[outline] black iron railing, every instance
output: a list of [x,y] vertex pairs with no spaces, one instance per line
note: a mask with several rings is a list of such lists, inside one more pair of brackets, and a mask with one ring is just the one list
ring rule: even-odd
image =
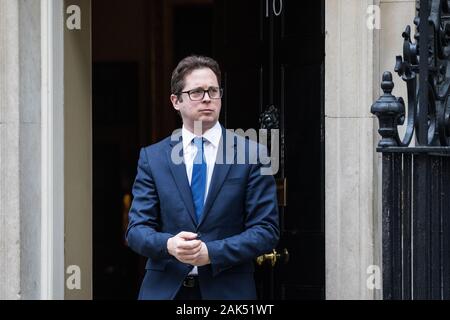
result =
[[[419,15],[413,20],[417,28],[413,41],[411,37],[411,28],[408,26],[403,34],[404,41],[403,56],[397,56],[395,70],[407,85],[407,109],[403,100],[392,95],[394,85],[391,73],[387,72],[383,74],[382,84],[383,94],[372,106],[371,112],[378,117],[381,139],[377,151],[382,153],[383,226],[383,298],[388,299],[450,299],[450,99],[450,13],[449,2],[445,0],[421,0],[417,7]],[[406,127],[404,137],[400,138],[398,128],[401,124]]]

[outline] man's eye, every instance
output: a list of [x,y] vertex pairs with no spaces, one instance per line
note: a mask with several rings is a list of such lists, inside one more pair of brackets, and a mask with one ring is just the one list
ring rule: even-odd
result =
[[212,93],[216,93],[220,90],[218,88],[212,87],[208,89],[210,90],[209,91]]
[[192,90],[191,93],[192,94],[196,95],[201,94],[203,94],[203,90],[198,89],[196,90]]

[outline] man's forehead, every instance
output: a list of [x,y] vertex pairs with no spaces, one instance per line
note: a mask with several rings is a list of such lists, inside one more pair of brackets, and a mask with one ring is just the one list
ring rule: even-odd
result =
[[202,86],[206,84],[218,85],[217,84],[217,78],[215,74],[211,69],[207,68],[203,68],[199,69],[194,69],[193,71],[186,75],[185,80],[185,84],[188,85],[197,85]]

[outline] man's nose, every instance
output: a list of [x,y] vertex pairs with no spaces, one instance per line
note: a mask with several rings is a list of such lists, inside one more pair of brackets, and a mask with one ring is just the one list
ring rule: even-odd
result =
[[203,101],[210,101],[211,99],[209,95],[209,92],[207,91],[205,91],[203,99]]

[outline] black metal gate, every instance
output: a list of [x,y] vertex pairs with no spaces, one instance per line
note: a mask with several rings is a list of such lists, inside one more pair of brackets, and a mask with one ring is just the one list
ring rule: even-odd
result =
[[[394,86],[391,73],[387,72],[383,74],[382,88],[384,93],[372,106],[371,112],[378,117],[380,126],[379,132],[382,137],[377,151],[382,153],[382,180],[383,276],[383,299],[450,299],[450,123],[449,119],[450,107],[450,17],[449,2],[445,0],[420,0],[417,6],[418,15],[414,20],[417,30],[414,36],[415,42],[411,38],[411,29],[408,25],[403,35],[404,40],[403,55],[396,58],[395,70],[407,84],[408,99],[406,113],[404,99],[395,97],[391,93]],[[403,140],[399,138],[398,126],[404,124],[406,129]]]

